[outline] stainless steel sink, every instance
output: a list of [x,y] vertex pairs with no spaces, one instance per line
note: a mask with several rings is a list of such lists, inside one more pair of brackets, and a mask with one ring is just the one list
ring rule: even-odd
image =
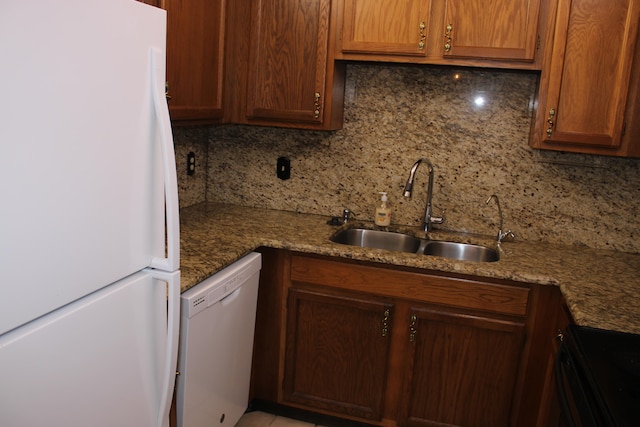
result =
[[495,249],[478,245],[445,241],[425,240],[407,234],[360,228],[349,228],[338,231],[331,236],[330,240],[337,243],[361,247],[381,249],[392,251],[421,254],[465,261],[484,262],[494,262],[499,260],[499,254]]
[[351,228],[338,231],[329,238],[333,242],[355,246],[382,249],[393,251],[402,252],[416,253],[420,247],[422,240],[418,238],[405,234],[384,231],[363,229],[359,228]]
[[481,262],[494,262],[499,260],[499,255],[497,251],[491,248],[483,246],[471,244],[443,241],[428,241],[424,250],[424,254],[459,260]]

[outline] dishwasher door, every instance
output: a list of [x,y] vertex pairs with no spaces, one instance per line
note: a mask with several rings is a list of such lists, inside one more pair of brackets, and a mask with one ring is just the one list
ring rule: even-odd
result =
[[261,257],[259,253],[251,253],[181,295],[182,312],[178,366],[179,372],[176,389],[176,400],[177,422],[179,427],[234,426],[248,407],[250,377]]

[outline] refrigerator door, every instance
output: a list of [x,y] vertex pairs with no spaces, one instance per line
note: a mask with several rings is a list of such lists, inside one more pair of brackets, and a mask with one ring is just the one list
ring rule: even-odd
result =
[[0,337],[0,425],[13,427],[54,426],[122,426],[153,427],[168,426],[168,405],[166,380],[172,381],[175,370],[175,354],[167,360],[166,351],[177,339],[179,300],[179,273],[169,273],[170,304],[167,312],[167,282],[154,279],[152,272],[144,271],[135,274]]
[[[175,161],[164,91],[164,65],[166,12],[132,0],[60,0],[53,2],[34,0],[3,0],[0,4],[0,91],[2,98],[0,105],[0,259],[0,334],[38,317],[148,266],[172,271],[178,269],[177,190],[175,186]],[[169,228],[168,251],[175,259],[165,261],[165,219]]]

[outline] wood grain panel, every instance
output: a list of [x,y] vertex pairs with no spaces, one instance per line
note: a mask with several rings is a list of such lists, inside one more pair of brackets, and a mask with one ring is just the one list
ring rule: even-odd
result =
[[540,0],[500,0],[482,1],[446,0],[446,6],[444,27],[446,32],[447,25],[451,25],[450,38],[451,49],[444,53],[445,57],[465,57],[488,58],[533,61],[535,53],[538,31],[538,20],[540,8]]
[[[426,44],[421,48],[419,44],[421,40],[425,43],[429,19],[430,0],[396,0],[392,2],[385,0],[344,0],[344,18],[342,32],[342,52],[359,53],[390,53],[404,55],[425,56],[427,51]],[[424,23],[425,27],[421,30],[420,24]],[[421,37],[422,32],[425,37]]]
[[[628,35],[622,30],[627,27],[627,15],[620,8],[627,8],[626,1],[607,1],[579,0],[572,2],[566,38],[564,63],[561,71],[562,91],[576,95],[560,97],[557,102],[557,121],[554,130],[559,133],[569,133],[579,128],[584,133],[596,135],[612,135],[616,119],[624,108],[626,97],[621,96],[621,82],[628,82],[628,61],[632,57],[625,54],[625,47],[629,45]],[[605,145],[614,144],[607,141]]]
[[288,305],[287,342],[284,385],[284,400],[366,419],[377,420],[381,418],[386,376],[386,365],[391,341],[388,333],[383,334],[382,329],[385,310],[392,310],[392,304],[362,298],[332,295],[291,288],[289,292]]
[[169,108],[172,120],[200,120],[209,121],[223,118],[223,79],[225,16],[226,0],[165,0],[160,3],[167,11],[167,73],[168,89],[170,97]]
[[[638,27],[640,19],[640,3],[633,0],[559,0],[552,54],[542,74],[540,100],[532,146],[541,148],[599,154],[620,155],[638,155],[640,145],[637,141],[638,128],[631,123],[625,124],[626,116],[634,123],[633,112],[626,114],[627,106],[638,109],[638,103],[632,98],[637,95],[638,73],[633,74],[635,50],[638,42]],[[630,134],[625,137],[627,126]]]
[[292,267],[291,274],[292,280],[321,285],[413,300],[506,314],[524,316],[527,312],[529,288],[525,287],[480,282],[472,280],[449,278],[439,276],[392,270],[361,265],[347,265],[320,258],[294,256],[292,258]]
[[489,426],[497,427],[509,425],[510,410],[523,344],[524,323],[507,322],[489,318],[461,316],[455,313],[442,312],[414,307],[412,311],[418,318],[415,326],[416,338],[412,344],[407,385],[404,391],[408,399],[399,424],[414,427],[442,425]]
[[[328,42],[330,0],[301,0],[295,1],[273,0],[259,0],[254,3],[255,10],[251,29],[248,90],[247,97],[247,117],[252,118],[277,119],[303,122],[322,123],[323,119],[322,111],[316,116],[316,102],[320,105],[324,103]],[[316,101],[316,93],[320,94],[320,99]]]

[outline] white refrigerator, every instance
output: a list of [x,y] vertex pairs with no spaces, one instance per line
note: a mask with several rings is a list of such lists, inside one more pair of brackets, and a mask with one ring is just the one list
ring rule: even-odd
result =
[[165,11],[131,0],[0,0],[0,427],[75,426],[166,427],[175,378],[179,323],[179,233],[177,188],[172,136],[165,96]]

